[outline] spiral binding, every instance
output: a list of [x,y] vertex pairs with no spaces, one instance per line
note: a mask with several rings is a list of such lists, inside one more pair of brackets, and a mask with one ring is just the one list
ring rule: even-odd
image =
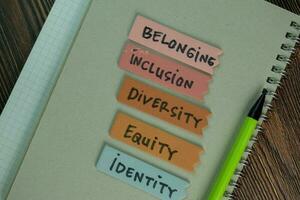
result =
[[[233,192],[235,189],[240,187],[240,185],[237,181],[240,177],[244,177],[245,175],[243,171],[243,167],[247,166],[249,164],[247,160],[248,156],[252,154],[253,150],[252,151],[252,147],[257,141],[257,134],[265,132],[261,124],[269,119],[267,113],[268,111],[272,111],[273,107],[270,101],[265,103],[263,113],[260,118],[259,123],[256,127],[256,130],[250,141],[248,146],[245,151],[244,155],[240,161],[239,167],[235,170],[234,177],[232,177],[227,190],[223,195],[228,199],[234,199],[235,197]],[[275,76],[268,77],[266,81],[269,84],[275,86],[274,90],[269,89],[267,94],[271,100],[278,100],[278,95],[275,88],[281,88],[282,86],[281,80],[287,77],[286,67],[283,64],[288,66],[291,62],[290,56],[282,54],[278,54],[275,59],[283,65],[273,65],[271,70]],[[281,50],[293,54],[295,51],[295,44],[298,43],[299,41],[299,33],[287,32],[285,36],[286,39],[293,42],[294,44],[287,43],[281,44]],[[290,27],[294,29],[294,31],[300,31],[300,24],[296,22],[292,21]],[[277,78],[279,74],[280,78]]]

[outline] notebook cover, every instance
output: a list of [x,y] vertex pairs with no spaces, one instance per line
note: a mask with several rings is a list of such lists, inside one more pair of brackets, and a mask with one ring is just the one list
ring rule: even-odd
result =
[[[210,185],[240,123],[254,99],[264,85],[268,88],[273,86],[264,84],[270,72],[270,67],[276,63],[275,59],[280,50],[281,43],[285,43],[285,33],[290,30],[290,22],[294,20],[299,21],[299,17],[263,1],[227,1],[215,0],[171,1],[148,1],[142,0],[120,1],[104,1],[94,0],[54,90],[8,198],[9,200],[26,199],[34,200],[71,199],[117,199],[121,198],[125,200],[140,199],[148,200],[155,199],[153,196],[97,171],[95,165],[105,141],[134,156],[190,181],[187,200],[204,199]],[[219,65],[210,84],[209,91],[203,102],[196,101],[191,98],[183,96],[131,74],[131,76],[170,93],[207,108],[212,112],[209,123],[201,138],[146,114],[119,104],[116,99],[117,93],[124,76],[125,72],[119,69],[117,65],[122,48],[126,40],[132,24],[137,13],[192,36],[222,49],[224,53],[221,57]],[[108,135],[115,113],[120,110],[165,130],[203,147],[205,151],[201,158],[201,163],[194,173],[188,173],[151,156],[110,139]]]

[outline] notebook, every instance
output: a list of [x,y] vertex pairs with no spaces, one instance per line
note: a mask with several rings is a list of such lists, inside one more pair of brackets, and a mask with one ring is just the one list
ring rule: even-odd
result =
[[73,40],[74,39],[89,4],[89,1],[83,0],[57,0],[53,6],[41,31],[16,83],[7,103],[0,117],[0,200],[4,200],[15,177],[39,120],[60,72],[61,67],[65,60]]
[[[217,0],[207,1],[170,2],[166,1],[94,1],[92,3],[46,108],[8,197],[9,200],[22,199],[126,199],[154,199],[161,197],[151,192],[149,187],[145,189],[130,182],[116,173],[112,174],[104,170],[109,159],[114,159],[110,167],[121,166],[122,161],[150,174],[156,174],[157,169],[163,175],[150,185],[153,188],[160,184],[163,192],[161,179],[165,178],[183,189],[176,199],[204,199],[215,175],[230,145],[242,118],[259,92],[264,87],[270,91],[264,113],[266,111],[280,81],[281,75],[285,73],[284,69],[299,33],[299,17],[263,1],[234,1],[226,2]],[[118,63],[137,15],[141,16],[204,42],[216,48],[221,49],[223,53],[209,83],[209,90],[202,101],[180,93],[139,75],[119,69]],[[148,128],[142,130],[157,129],[163,134],[173,138],[180,139],[201,150],[195,168],[190,172],[175,165],[116,139],[111,136],[112,129],[122,114],[127,116],[125,123],[132,121]],[[207,120],[208,124],[201,135],[191,133],[191,131],[156,116],[123,103],[118,96],[125,83],[133,83],[138,87],[160,92],[172,99],[182,100],[211,113]],[[162,56],[154,48],[148,52]]]

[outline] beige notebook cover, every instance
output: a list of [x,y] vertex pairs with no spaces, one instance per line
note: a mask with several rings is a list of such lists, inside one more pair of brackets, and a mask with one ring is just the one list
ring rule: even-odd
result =
[[[281,45],[287,43],[294,46],[294,42],[286,38],[286,32],[299,33],[291,25],[292,21],[300,22],[299,17],[264,1],[240,0],[225,1],[213,0],[169,1],[165,0],[149,1],[142,0],[108,1],[94,0],[79,33],[38,127],[9,195],[7,200],[42,200],[65,199],[80,200],[84,199],[95,200],[101,199],[110,200],[130,200],[141,199],[145,200],[156,199],[153,196],[96,170],[96,163],[104,143],[112,144],[123,151],[189,181],[190,185],[187,191],[187,200],[204,199],[211,183],[239,126],[242,118],[263,87],[275,91],[277,85],[265,83],[268,77],[280,78],[280,74],[271,71],[273,64],[284,67],[286,63],[276,60],[277,54],[289,57],[289,53],[281,49]],[[130,76],[208,109],[212,112],[208,126],[200,138],[184,130],[151,116],[118,103],[116,97],[124,76],[126,73],[118,67],[118,62],[123,46],[126,41],[133,22],[137,14],[147,17],[219,48],[224,51],[209,87],[209,91],[202,103],[131,74]],[[189,173],[143,152],[111,139],[108,134],[116,112],[120,110],[202,147],[205,151],[201,157],[201,162],[194,173]]]

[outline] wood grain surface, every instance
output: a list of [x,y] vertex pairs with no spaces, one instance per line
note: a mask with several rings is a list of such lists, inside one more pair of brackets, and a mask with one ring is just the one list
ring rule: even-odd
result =
[[[297,45],[297,50],[293,55],[291,64],[288,67],[288,77],[282,81],[285,88],[278,89],[279,99],[273,102],[273,111],[268,113],[269,120],[263,124],[264,129],[264,133],[258,136],[258,140],[253,149],[253,154],[248,158],[249,165],[245,168],[243,177],[239,179],[239,186],[234,193],[234,199],[257,200],[300,200],[300,45]],[[0,0],[0,112],[2,111],[16,81],[28,56],[31,49],[55,0]],[[299,15],[300,13],[300,2],[297,0],[268,0]]]

